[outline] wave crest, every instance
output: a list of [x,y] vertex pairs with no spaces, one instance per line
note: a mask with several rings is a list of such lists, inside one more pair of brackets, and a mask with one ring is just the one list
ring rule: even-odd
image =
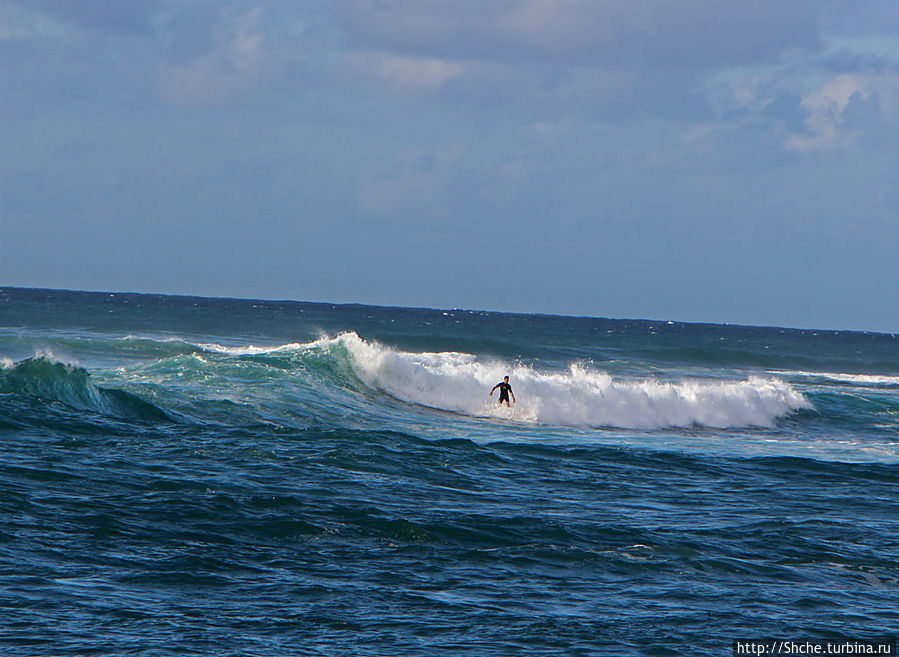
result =
[[91,383],[88,371],[74,364],[59,362],[46,353],[15,363],[5,363],[0,370],[0,393],[27,396],[58,402],[75,409],[90,411],[119,418],[152,421],[168,420],[168,416],[156,406],[123,390],[102,388]]

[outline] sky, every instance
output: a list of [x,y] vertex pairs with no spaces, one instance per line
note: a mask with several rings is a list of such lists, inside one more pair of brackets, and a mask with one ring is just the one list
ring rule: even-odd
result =
[[376,304],[899,332],[899,1],[890,0],[198,0],[0,0],[0,285]]

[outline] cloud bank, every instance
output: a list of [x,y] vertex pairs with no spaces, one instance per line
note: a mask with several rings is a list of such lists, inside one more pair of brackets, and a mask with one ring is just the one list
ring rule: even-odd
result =
[[0,0],[0,138],[0,276],[10,284],[103,288],[114,278],[130,289],[677,318],[824,325],[886,326],[883,298],[899,296],[895,274],[899,108],[899,6],[895,0],[492,0],[194,0]]

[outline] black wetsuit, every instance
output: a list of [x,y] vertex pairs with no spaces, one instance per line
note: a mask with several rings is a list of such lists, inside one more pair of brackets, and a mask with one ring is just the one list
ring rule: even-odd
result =
[[511,390],[511,385],[503,381],[496,386],[500,390],[499,399],[499,403],[504,401],[509,402],[509,393]]

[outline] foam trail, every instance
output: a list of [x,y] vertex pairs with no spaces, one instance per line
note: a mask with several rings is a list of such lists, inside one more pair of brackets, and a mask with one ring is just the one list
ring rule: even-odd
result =
[[859,374],[820,372],[782,370],[771,370],[771,374],[782,376],[791,376],[809,378],[819,378],[833,381],[866,385],[899,385],[899,376]]
[[309,344],[346,350],[352,370],[363,383],[405,401],[475,416],[509,416],[486,392],[505,374],[510,374],[518,402],[511,416],[517,419],[552,425],[588,427],[609,426],[640,429],[701,425],[718,428],[773,425],[775,420],[796,410],[813,408],[809,401],[785,382],[772,378],[752,378],[736,381],[690,380],[667,382],[650,379],[614,379],[604,372],[573,363],[566,372],[541,372],[525,366],[482,360],[473,355],[455,352],[415,353],[403,352],[364,340],[354,333],[346,333],[333,340]]
[[253,345],[243,346],[228,346],[215,343],[188,343],[204,351],[232,356],[249,355],[256,355],[299,350],[308,348],[317,343],[293,343],[272,347],[257,347]]

